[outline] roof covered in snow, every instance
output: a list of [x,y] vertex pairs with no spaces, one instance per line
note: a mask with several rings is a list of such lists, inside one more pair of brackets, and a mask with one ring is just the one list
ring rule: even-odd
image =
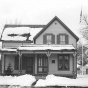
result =
[[7,48],[4,48],[0,49],[0,51],[4,52],[2,51],[7,52],[16,52],[18,50],[16,49]]
[[27,45],[18,47],[18,50],[74,50],[76,49],[72,46],[74,45],[46,45],[38,44],[40,45],[36,44],[29,44],[31,45]]
[[5,27],[4,27],[1,40],[11,40],[15,41],[19,40],[20,41],[33,40],[33,38],[37,33],[43,29],[44,25],[5,25]]
[[72,46],[74,45],[46,45],[38,44],[40,45],[36,44],[32,44],[28,45],[24,45],[20,46],[17,48],[4,48],[0,49],[1,52],[11,52],[24,51],[37,51],[35,50],[39,51],[43,50],[41,51],[49,50],[56,51],[60,51],[69,50],[67,51],[73,50],[77,50]]

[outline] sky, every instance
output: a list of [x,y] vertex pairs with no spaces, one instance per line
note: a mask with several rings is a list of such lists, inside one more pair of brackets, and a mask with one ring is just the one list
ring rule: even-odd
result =
[[47,24],[50,20],[56,16],[61,20],[75,33],[76,33],[77,36],[80,36],[78,32],[78,29],[80,29],[81,25],[79,22],[80,22],[80,18],[81,8],[82,6],[82,14],[88,15],[88,0],[0,0],[0,32],[1,34],[4,25],[7,24],[17,24],[15,23],[20,24]]

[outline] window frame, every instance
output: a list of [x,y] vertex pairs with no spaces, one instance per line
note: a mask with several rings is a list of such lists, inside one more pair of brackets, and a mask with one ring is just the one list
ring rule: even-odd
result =
[[[70,69],[70,56],[71,55],[67,54],[62,55],[64,54],[59,54],[58,57],[58,71],[69,71]],[[59,62],[59,56],[62,56],[63,57],[62,62]],[[64,57],[67,56],[68,56],[68,62],[65,62],[65,61]],[[62,64],[63,67],[61,68],[63,69],[59,69],[59,64]],[[63,64],[68,64],[68,69],[65,69],[65,65]]]
[[[66,34],[60,34],[60,44],[66,44]],[[63,37],[65,38],[63,39]],[[62,38],[61,38],[62,37]],[[62,40],[61,39],[62,39]]]
[[[40,55],[41,54],[38,55],[37,56],[37,73],[42,73],[46,73],[47,75],[48,71],[48,60],[47,56],[42,54]],[[40,62],[41,67],[40,65],[39,67],[39,62],[40,58],[42,62],[42,66]],[[44,60],[47,60],[45,62],[47,62],[47,63],[45,63],[46,65],[45,67],[44,65]],[[44,68],[47,68],[47,72],[44,72]],[[40,72],[39,69],[40,68],[42,68],[42,71]]]
[[[46,38],[47,44],[52,44],[52,35],[48,34],[47,33]],[[49,38],[50,38],[50,39],[49,40]]]

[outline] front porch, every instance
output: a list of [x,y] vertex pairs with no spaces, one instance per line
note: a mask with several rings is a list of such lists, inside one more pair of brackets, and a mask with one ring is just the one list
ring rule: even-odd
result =
[[[41,50],[40,48],[40,51],[38,46],[38,50],[37,50],[32,49],[36,47],[34,47],[30,50],[29,51],[30,47],[28,50],[28,46],[26,50],[22,49],[22,50],[19,48],[18,52],[8,52],[4,51],[3,53],[2,62],[2,74],[4,74],[5,70],[6,69],[7,69],[9,62],[11,65],[13,70],[13,74],[14,74],[18,75],[17,74],[21,75],[24,74],[28,74],[35,75],[36,77],[40,76],[44,78],[46,75],[51,74],[57,75],[60,76],[76,76],[76,62],[75,49],[66,50],[65,48],[60,50],[56,49],[58,50],[51,50],[49,49]],[[41,48],[43,49],[43,47]]]

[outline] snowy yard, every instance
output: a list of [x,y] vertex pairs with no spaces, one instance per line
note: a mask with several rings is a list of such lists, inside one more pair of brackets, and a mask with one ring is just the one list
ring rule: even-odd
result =
[[[38,87],[42,88],[40,87],[53,86],[76,86],[81,87],[79,86],[84,87],[88,87],[88,75],[85,75],[81,76],[83,75],[78,75],[77,79],[72,79],[64,77],[58,77],[53,75],[49,75],[45,78],[47,79],[39,79],[34,86],[34,87]],[[16,77],[18,76],[11,77],[13,76],[0,76],[0,86],[1,84],[0,88],[30,88],[32,84],[32,83],[36,81],[35,77],[30,75],[24,75],[20,76]]]

